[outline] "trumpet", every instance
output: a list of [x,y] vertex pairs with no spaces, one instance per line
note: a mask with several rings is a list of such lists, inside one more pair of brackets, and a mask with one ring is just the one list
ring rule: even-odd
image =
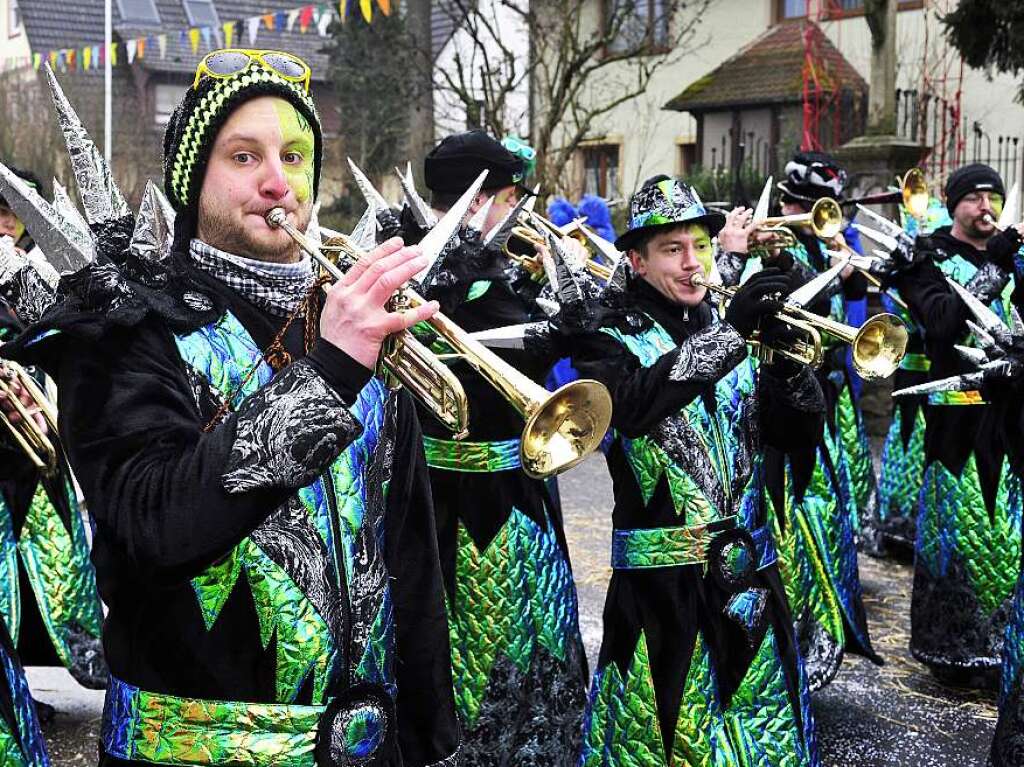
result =
[[842,201],[842,206],[895,203],[901,203],[911,215],[920,219],[926,215],[929,202],[929,196],[927,184],[923,171],[919,168],[913,167],[908,170],[898,182],[898,191],[878,193]]
[[[426,323],[454,351],[454,355],[468,363],[513,406],[526,421],[520,442],[520,459],[524,472],[532,478],[543,479],[567,470],[581,461],[599,446],[610,424],[612,403],[610,395],[604,385],[594,380],[582,379],[567,384],[552,393],[517,370],[469,335],[441,313],[437,313]],[[321,248],[288,222],[283,209],[275,208],[268,212],[266,219],[270,226],[282,229],[336,281],[345,275],[334,261],[352,264],[364,253],[345,236],[333,237]],[[397,341],[384,351],[383,362],[402,383],[411,382],[409,388],[429,406],[434,407],[432,386],[418,386],[416,375],[422,361],[412,362],[407,357],[413,335],[406,330]],[[396,300],[411,308],[427,302],[408,286],[398,291]],[[444,364],[420,345],[430,358],[431,369]],[[458,379],[446,369],[462,392]]]
[[[14,423],[6,413],[0,413],[0,420],[18,447],[25,453],[36,469],[49,478],[56,473],[58,465],[57,449],[48,434],[55,435],[57,431],[57,415],[55,409],[45,393],[28,372],[18,364],[11,361],[4,361],[0,369],[0,391],[12,405],[20,420]],[[23,404],[12,386],[16,381],[35,404],[30,409]],[[35,413],[42,414],[47,430],[42,429],[34,418]]]
[[[537,228],[522,223],[512,229],[511,237],[502,247],[503,253],[512,261],[518,264],[536,279],[543,281],[545,276],[541,253],[548,247],[545,237]],[[557,237],[570,236],[577,240],[585,247],[589,255],[584,265],[588,272],[600,281],[606,283],[612,278],[612,268],[595,260],[586,236],[578,226],[571,228],[571,224],[564,228],[560,228],[541,216],[532,214]],[[518,249],[513,247],[514,242],[522,243]],[[531,253],[524,253],[519,250],[529,250]]]
[[795,244],[795,238],[791,232],[785,231],[785,227],[802,226],[809,226],[817,237],[824,240],[831,240],[841,231],[843,218],[842,210],[837,202],[831,198],[819,198],[807,213],[770,217],[757,221],[755,232],[764,232],[779,233],[779,237],[788,236],[789,240],[786,247]]
[[[859,329],[813,313],[793,304],[784,304],[782,309],[775,314],[777,318],[802,331],[808,336],[807,340],[783,347],[766,347],[756,338],[750,339],[762,361],[770,363],[775,354],[812,367],[819,367],[823,359],[821,333],[825,333],[851,346],[854,368],[863,379],[871,380],[889,377],[897,370],[906,352],[908,333],[897,316],[885,313],[873,315]],[[709,283],[701,274],[695,273],[689,282],[696,287],[703,287],[726,300],[731,299],[738,289]]]

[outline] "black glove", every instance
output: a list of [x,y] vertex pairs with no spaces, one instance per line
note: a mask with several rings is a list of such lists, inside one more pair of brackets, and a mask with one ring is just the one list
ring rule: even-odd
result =
[[758,328],[763,317],[772,315],[781,309],[783,296],[788,292],[790,285],[789,277],[776,268],[767,268],[755,274],[735,292],[726,310],[725,321],[731,325],[746,339]]
[[[795,346],[802,341],[806,341],[806,334],[781,320],[773,316],[763,317],[760,326],[760,341],[762,345],[775,349]],[[772,374],[779,378],[789,378],[799,372],[800,366],[795,362],[777,353],[771,365],[767,366]]]
[[1009,274],[1014,273],[1014,256],[1018,251],[1022,244],[1020,233],[1014,226],[1009,226],[1004,231],[995,233],[986,243],[987,259]]

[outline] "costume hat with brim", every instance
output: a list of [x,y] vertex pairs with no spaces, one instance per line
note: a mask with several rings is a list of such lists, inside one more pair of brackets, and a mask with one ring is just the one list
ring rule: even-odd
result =
[[712,238],[724,227],[725,219],[724,214],[706,210],[695,189],[680,180],[667,178],[646,185],[634,194],[630,202],[630,217],[628,230],[614,241],[620,252],[635,247],[640,237],[663,227],[696,224],[706,226]]

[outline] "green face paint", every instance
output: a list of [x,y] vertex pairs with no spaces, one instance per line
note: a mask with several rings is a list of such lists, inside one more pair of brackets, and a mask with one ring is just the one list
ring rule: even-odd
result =
[[[276,98],[275,103],[282,140],[282,159],[287,179],[299,202],[304,203],[312,197],[314,176],[314,135],[311,127],[305,117],[290,103]],[[301,161],[296,159],[296,155],[301,156]]]
[[693,238],[695,256],[700,264],[705,275],[711,274],[713,263],[713,249],[710,234],[706,227],[700,224],[690,224],[683,227],[683,231]]

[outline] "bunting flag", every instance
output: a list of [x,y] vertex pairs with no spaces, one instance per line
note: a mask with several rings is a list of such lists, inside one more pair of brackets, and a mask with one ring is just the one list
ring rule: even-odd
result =
[[[300,34],[308,34],[311,27],[321,36],[326,36],[335,13],[343,23],[347,22],[350,6],[359,5],[359,13],[368,24],[372,21],[374,0],[339,0],[337,5],[322,3],[308,5],[284,11],[270,12],[209,27],[192,27],[176,31],[181,47],[189,46],[193,55],[199,55],[201,45],[206,51],[218,47],[235,47],[243,33],[239,25],[244,25],[250,47],[255,47],[261,26],[272,32],[294,32],[297,25]],[[119,46],[124,45],[126,64],[131,65],[137,60],[143,60],[156,44],[161,59],[167,58],[167,32],[156,35],[144,36],[111,43],[110,49],[101,44],[51,50],[45,52],[33,51],[28,56],[8,57],[0,61],[0,67],[5,71],[30,66],[37,71],[45,60],[55,69],[68,70],[79,68],[86,71],[98,68],[106,63],[108,56],[112,66],[119,65]],[[390,15],[393,0],[376,0],[376,5],[385,16]]]

